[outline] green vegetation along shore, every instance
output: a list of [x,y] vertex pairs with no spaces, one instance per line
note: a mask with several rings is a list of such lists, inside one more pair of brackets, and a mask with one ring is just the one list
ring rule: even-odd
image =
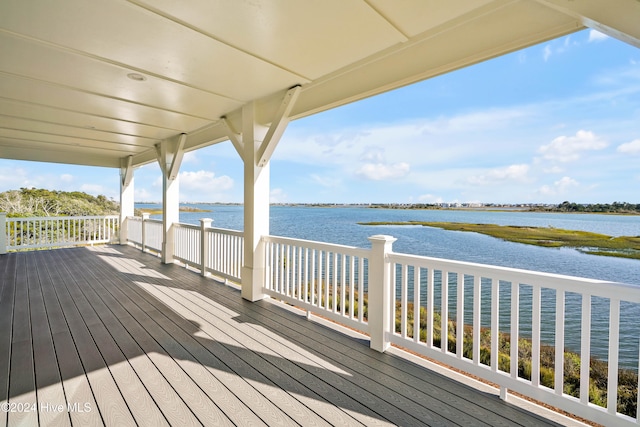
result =
[[12,190],[0,193],[0,212],[6,212],[9,217],[35,217],[58,216],[81,216],[104,215],[119,215],[119,204],[101,195],[95,197],[86,193],[77,191],[69,192],[30,188],[22,188],[18,190]]
[[567,230],[550,227],[504,226],[492,224],[480,224],[445,222],[431,222],[408,221],[404,222],[360,222],[359,225],[416,225],[440,228],[455,231],[476,232],[508,241],[546,247],[571,247],[588,254],[640,259],[640,236],[624,236],[614,237],[602,234],[576,230]]

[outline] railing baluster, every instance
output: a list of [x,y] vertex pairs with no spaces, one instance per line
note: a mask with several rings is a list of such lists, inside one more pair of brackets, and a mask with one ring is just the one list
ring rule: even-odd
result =
[[[402,264],[402,270],[401,293],[401,336],[406,339],[407,338],[408,302],[408,270],[409,272],[408,264],[404,263],[406,264]],[[394,272],[396,271],[395,265],[391,265]]]
[[510,373],[513,379],[518,377],[518,363],[519,335],[519,302],[520,286],[518,282],[513,281],[511,284],[511,316],[510,321],[511,325],[510,332]]
[[499,337],[500,333],[499,326],[499,311],[500,305],[499,301],[500,299],[499,280],[491,277],[491,284],[492,288],[491,297],[491,351],[490,355],[491,363],[491,369],[494,373],[498,371],[498,361]]
[[565,324],[565,291],[558,289],[556,292],[555,343],[554,382],[555,395],[562,396],[564,389],[564,346]]
[[420,329],[421,317],[420,308],[421,300],[420,302],[421,284],[421,276],[420,267],[414,265],[413,298],[414,311],[413,338],[414,342],[420,342]]
[[457,299],[456,312],[457,316],[456,323],[456,354],[459,359],[463,358],[464,344],[464,307],[465,283],[464,274],[460,272],[457,272]]
[[612,297],[610,300],[609,325],[608,374],[608,378],[607,409],[609,413],[615,415],[617,411],[618,391],[619,336],[620,322],[620,300]]
[[540,375],[541,327],[541,287],[533,285],[532,302],[532,342],[531,371],[531,381],[533,386],[538,387],[540,384]]
[[441,287],[441,346],[440,348],[443,353],[448,353],[448,306],[449,286],[448,271],[442,270]]
[[590,294],[584,294],[582,297],[582,308],[581,331],[581,350],[580,357],[581,361],[580,374],[580,400],[583,405],[587,405],[589,401],[590,357],[591,321],[591,298]]
[[434,291],[435,271],[433,268],[429,268],[428,272],[427,293],[427,322],[426,329],[427,327],[426,335],[427,339],[426,343],[429,348],[433,348],[434,317],[435,313],[434,300]]
[[472,358],[474,365],[480,366],[480,350],[481,328],[481,298],[482,278],[479,274],[474,277],[473,304],[473,337]]

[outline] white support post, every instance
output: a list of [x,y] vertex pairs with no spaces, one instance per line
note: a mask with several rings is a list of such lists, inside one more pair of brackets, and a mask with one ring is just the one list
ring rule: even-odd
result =
[[208,242],[206,236],[206,229],[211,227],[213,219],[208,218],[200,219],[200,264],[201,274],[204,278],[208,274],[206,270],[207,261],[209,257],[209,247]]
[[127,245],[128,231],[127,218],[134,215],[134,173],[132,165],[132,156],[128,156],[126,159],[122,159],[122,162],[120,172],[120,205],[119,228],[120,245]]
[[244,150],[244,213],[244,263],[241,274],[242,289],[241,294],[243,298],[253,302],[264,298],[263,290],[265,278],[265,265],[264,246],[261,237],[269,234],[269,192],[270,164],[268,160],[264,165],[258,166],[257,161],[258,150],[267,131],[266,127],[258,125],[255,118],[255,103],[250,103],[243,107],[242,113],[243,129],[242,135]]
[[162,255],[162,262],[166,264],[173,263],[174,245],[174,229],[173,224],[179,222],[179,170],[183,157],[184,152],[183,148],[186,140],[186,134],[180,134],[177,140],[165,140],[156,146],[156,150],[159,164],[163,175],[163,202],[162,206],[163,210],[163,232]]
[[264,245],[261,237],[269,234],[270,159],[289,122],[289,115],[301,90],[298,85],[285,93],[279,108],[273,117],[269,127],[259,124],[256,119],[256,102],[250,102],[242,107],[242,141],[239,140],[231,124],[226,118],[222,118],[222,123],[226,128],[230,138],[244,163],[244,261],[241,274],[242,290],[242,297],[250,301],[256,301],[265,297],[263,290],[265,281],[266,265]]
[[397,239],[387,235],[376,235],[368,238],[372,245],[371,254],[369,262],[368,299],[368,319],[370,338],[370,347],[376,351],[383,352],[389,348],[390,344],[389,336],[392,331],[392,322],[391,309],[392,299],[391,266],[387,255],[392,252],[392,245]]
[[142,244],[141,250],[144,252],[146,249],[146,221],[149,219],[150,215],[149,213],[143,213],[142,215],[141,230],[141,241],[142,239],[141,246]]
[[7,240],[6,217],[6,213],[2,212],[0,212],[0,255],[8,253],[7,252]]

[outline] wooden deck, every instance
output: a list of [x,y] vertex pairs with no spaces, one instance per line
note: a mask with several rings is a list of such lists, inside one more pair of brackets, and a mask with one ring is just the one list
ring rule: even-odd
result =
[[544,418],[413,363],[394,354],[380,354],[369,349],[367,340],[343,334],[265,300],[254,304],[242,300],[239,291],[176,265],[162,265],[158,259],[128,246],[107,246],[7,254],[0,258],[0,425],[147,425],[151,426],[228,425],[387,425],[538,426],[555,424]]

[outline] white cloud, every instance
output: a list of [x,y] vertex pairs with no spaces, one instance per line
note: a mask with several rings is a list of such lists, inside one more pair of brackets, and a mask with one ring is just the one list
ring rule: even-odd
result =
[[549,58],[552,54],[551,46],[548,44],[544,46],[543,53],[543,57],[545,62],[548,61]]
[[399,163],[392,164],[376,163],[367,163],[362,166],[356,171],[356,175],[366,179],[379,181],[382,180],[402,178],[408,174],[410,169],[410,165],[404,161]]
[[579,186],[579,183],[575,180],[566,176],[555,182],[551,186],[547,185],[542,186],[538,191],[538,193],[544,196],[551,196],[564,194],[568,192],[572,188]]
[[206,197],[207,193],[219,193],[231,189],[234,183],[232,178],[226,175],[218,177],[216,177],[214,173],[209,171],[200,170],[196,172],[189,172],[185,171],[180,173],[180,187],[186,191],[199,191],[203,192],[202,196]]
[[418,201],[422,203],[443,203],[443,198],[430,194],[425,194],[418,197]]
[[609,36],[598,31],[593,29],[589,30],[588,42],[599,42],[605,40],[609,38]]
[[621,145],[617,147],[617,151],[622,153],[629,154],[640,154],[640,139],[636,139],[632,141],[627,143],[621,144]]
[[530,168],[528,164],[518,164],[500,168],[495,168],[483,174],[471,176],[468,179],[468,183],[476,185],[485,185],[500,182],[514,181],[519,182],[525,182],[529,181],[528,173]]
[[69,174],[63,174],[60,176],[60,180],[63,182],[72,182],[74,178],[73,175]]
[[569,162],[578,160],[584,151],[591,151],[604,149],[608,146],[607,142],[600,138],[590,131],[580,130],[573,136],[560,136],[552,140],[550,144],[541,146],[538,151],[542,154],[544,159],[549,160],[563,162]]
[[192,163],[196,164],[199,163],[199,159],[198,155],[197,150],[193,150],[195,151],[185,152],[183,158],[182,163]]
[[564,169],[558,166],[552,166],[548,168],[544,168],[543,171],[544,173],[553,174],[558,174],[564,172]]
[[316,174],[311,174],[310,177],[312,181],[324,187],[331,188],[337,187],[341,185],[342,181],[340,178],[336,178],[332,172],[332,176],[323,176]]
[[100,195],[104,195],[109,191],[102,186],[103,185],[96,184],[84,184],[80,186],[80,191],[85,192],[89,194],[91,194],[95,196]]
[[14,190],[18,189],[22,187],[29,187],[33,186],[33,185],[29,177],[31,174],[26,170],[22,168],[6,167],[0,167],[0,191]]
[[359,159],[370,162],[383,162],[384,156],[384,149],[380,147],[374,146],[367,146],[363,151],[363,153]]
[[161,196],[154,194],[143,188],[136,188],[134,185],[134,196],[136,201],[139,202],[146,202],[159,201],[161,200]]
[[288,200],[288,196],[284,191],[282,188],[275,188],[270,190],[270,203],[284,203]]
[[565,37],[566,38],[555,40],[545,45],[543,49],[543,58],[546,63],[552,55],[559,55],[564,53],[568,51],[572,47],[580,45],[578,42],[572,40],[570,35]]

